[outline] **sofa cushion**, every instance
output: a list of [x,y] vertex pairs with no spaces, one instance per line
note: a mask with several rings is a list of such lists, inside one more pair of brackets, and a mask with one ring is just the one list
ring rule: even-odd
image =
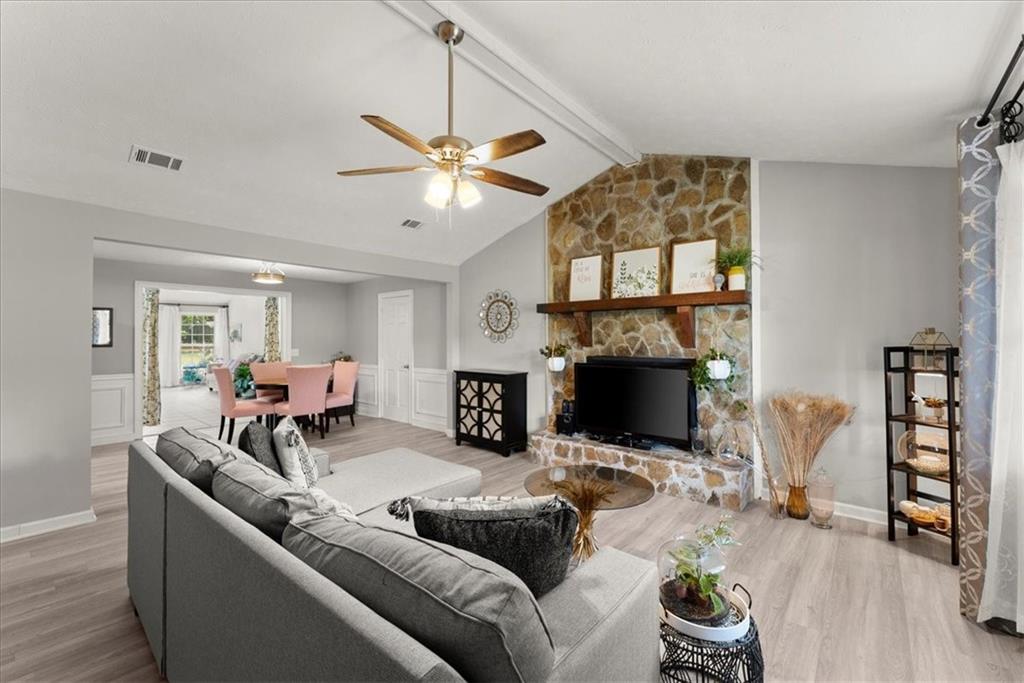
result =
[[307,487],[315,485],[319,478],[318,468],[315,460],[311,454],[298,426],[292,416],[287,416],[276,426],[273,432],[274,448],[281,471],[284,477],[298,486]]
[[394,501],[388,509],[397,519],[408,519],[410,513],[418,536],[450,545],[474,553],[499,564],[517,575],[537,597],[551,590],[565,578],[572,552],[573,539],[579,521],[574,508],[557,495],[539,497],[479,497],[440,499],[409,497]]
[[366,605],[438,654],[468,680],[543,680],[553,667],[553,644],[536,601],[524,584],[512,573],[489,560],[449,546],[330,515],[291,522],[284,532],[283,547]]
[[280,543],[283,532],[288,523],[299,515],[320,514],[339,514],[351,520],[357,519],[348,506],[335,500],[318,488],[300,488],[260,463],[241,459],[224,464],[213,474],[212,491],[215,500]]
[[346,502],[360,515],[379,506],[385,506],[393,500],[407,496],[427,496],[440,498],[477,495],[480,491],[481,475],[479,470],[445,461],[405,448],[397,448],[334,463],[334,475],[321,481],[319,485],[335,498]]
[[213,473],[222,465],[237,458],[236,451],[229,445],[195,433],[184,427],[178,427],[163,432],[158,437],[155,450],[158,456],[178,474],[189,481],[208,494],[211,494]]
[[238,445],[239,449],[248,454],[258,462],[276,473],[281,475],[281,470],[275,453],[272,432],[267,426],[251,421],[242,431],[239,436]]

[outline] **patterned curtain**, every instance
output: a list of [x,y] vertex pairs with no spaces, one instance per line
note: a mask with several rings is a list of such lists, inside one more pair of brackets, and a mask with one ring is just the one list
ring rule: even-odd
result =
[[278,297],[267,297],[265,301],[265,350],[264,357],[267,362],[281,361],[280,344],[279,303]]
[[974,116],[961,123],[958,129],[960,247],[961,388],[960,539],[960,612],[971,619],[977,617],[985,569],[991,470],[990,466],[991,420],[995,358],[995,203],[1000,176],[1000,167],[995,149],[999,143],[998,123],[978,128]]
[[143,293],[143,324],[142,329],[143,351],[142,368],[144,385],[142,406],[143,424],[147,426],[154,426],[160,424],[161,416],[159,339],[159,290],[146,288]]

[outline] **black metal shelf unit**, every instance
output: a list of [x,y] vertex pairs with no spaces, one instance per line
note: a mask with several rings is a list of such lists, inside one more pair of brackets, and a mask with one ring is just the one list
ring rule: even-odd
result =
[[[896,540],[896,522],[906,523],[909,536],[916,536],[921,529],[951,540],[951,564],[959,565],[959,456],[958,439],[960,423],[958,392],[959,368],[959,351],[954,347],[927,351],[909,346],[888,346],[883,348],[885,377],[887,508],[888,537],[891,542]],[[896,441],[901,434],[893,432],[901,426],[907,431],[916,431],[919,426],[945,430],[948,448],[928,449],[948,455],[949,471],[945,474],[937,475],[920,472],[897,458]],[[907,499],[916,502],[921,499],[937,503],[950,503],[951,524],[948,531],[918,525],[900,511],[896,497],[896,478],[898,474],[906,477]],[[946,404],[946,421],[930,421],[923,416],[917,415],[912,396],[916,389],[916,380],[919,375],[941,376],[944,380]],[[918,477],[943,483],[948,486],[948,497],[918,490]],[[898,384],[902,378],[902,397],[893,388],[894,383]]]

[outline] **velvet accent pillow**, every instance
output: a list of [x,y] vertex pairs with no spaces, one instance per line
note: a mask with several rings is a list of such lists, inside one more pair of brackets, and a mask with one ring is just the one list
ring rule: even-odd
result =
[[286,416],[275,428],[273,432],[274,448],[282,475],[291,482],[301,487],[315,486],[319,478],[318,465],[309,450],[298,426],[291,416]]
[[480,497],[439,499],[411,497],[392,502],[387,510],[398,519],[407,519],[411,513],[417,535],[471,552],[499,564],[518,576],[537,598],[564,581],[571,556],[573,539],[579,521],[575,509],[560,497],[552,496],[527,498]]
[[258,462],[279,475],[282,474],[274,449],[273,434],[267,426],[251,421],[242,431],[239,437],[238,445],[241,450],[251,456]]

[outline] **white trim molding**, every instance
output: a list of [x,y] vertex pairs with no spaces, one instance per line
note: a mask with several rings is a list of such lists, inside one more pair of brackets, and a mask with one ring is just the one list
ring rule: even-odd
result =
[[835,515],[858,520],[873,524],[882,525],[887,525],[887,517],[885,511],[841,502],[835,502]]
[[32,521],[0,528],[0,544],[28,537],[90,523],[96,521],[95,511],[91,508],[78,512],[40,520]]
[[378,375],[378,366],[374,364],[360,364],[357,375],[358,387],[358,398],[356,404],[356,414],[372,417],[380,417],[380,407],[378,399],[378,390],[379,386]]
[[135,430],[135,416],[134,373],[121,373],[119,374],[93,375],[91,379],[91,446],[101,445],[129,441],[141,437],[141,432]]
[[413,373],[413,382],[411,424],[420,427],[444,432],[448,431],[448,400],[449,374],[445,369],[416,368]]

